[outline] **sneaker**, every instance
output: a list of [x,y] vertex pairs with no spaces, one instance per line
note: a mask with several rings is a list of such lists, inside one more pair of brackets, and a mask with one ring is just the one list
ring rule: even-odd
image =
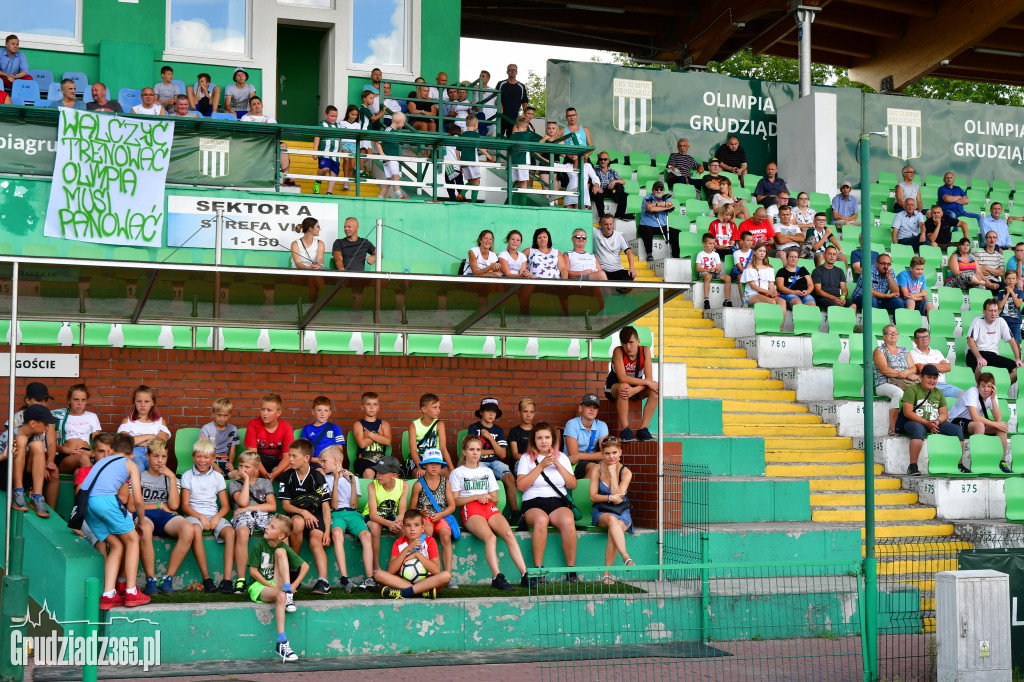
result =
[[234,586],[231,580],[227,579],[223,579],[219,584],[218,591],[223,594],[234,594]]
[[147,595],[153,595],[158,593],[158,584],[155,578],[150,577],[146,579],[146,584],[144,588],[144,593]]
[[447,586],[447,589],[457,590],[458,586],[454,580],[455,579],[451,580]]
[[294,602],[294,594],[291,592],[286,592],[286,603],[285,608],[286,612],[291,613],[296,612],[297,608]]
[[101,611],[106,611],[111,609],[111,608],[123,606],[125,605],[125,599],[123,595],[117,594],[116,593],[114,597],[101,596],[99,607]]
[[510,526],[514,529],[518,526],[521,520],[521,510],[509,510],[509,522]]
[[638,441],[643,442],[648,442],[656,440],[652,435],[648,428],[642,428],[637,431],[636,437]]
[[913,463],[908,466],[907,474],[913,476],[921,475],[920,474],[917,463]]
[[124,606],[127,608],[135,607],[147,604],[151,602],[150,596],[138,590],[137,589],[135,594],[126,594],[124,597]]
[[570,572],[566,574],[566,581],[570,583],[580,583],[581,579],[576,572]]
[[115,587],[116,593],[123,598],[126,594],[127,586],[125,581],[117,581]]
[[653,255],[647,255],[646,259],[644,260],[648,263],[652,263],[654,262],[654,258]]
[[971,469],[965,466],[962,461],[958,463],[958,468],[961,473],[965,473],[966,474],[971,473]]
[[330,590],[329,584],[327,580],[322,578],[318,578],[311,589],[311,593],[319,595],[324,595],[329,594]]
[[313,184],[313,193],[318,195],[321,187],[321,181],[315,181]]
[[531,576],[527,573],[521,577],[520,586],[521,588],[535,589],[542,583],[542,579],[539,577]]
[[620,436],[620,441],[625,442],[633,442],[637,440],[637,438],[629,427],[622,429]]
[[159,591],[165,594],[169,594],[174,592],[173,584],[173,580],[170,576],[166,576],[162,581],[159,587]]
[[352,593],[356,589],[357,585],[351,580],[346,580],[340,584],[343,590],[347,593]]
[[703,309],[706,310],[710,310],[711,308],[710,302],[709,299],[705,298],[703,304]]
[[500,573],[491,581],[491,587],[495,589],[507,591],[511,591],[516,589],[515,585],[510,584],[502,573]]
[[217,587],[212,578],[205,578],[202,583],[204,593],[213,593],[217,591]]
[[1005,460],[1001,460],[999,467],[1001,472],[1009,474],[1013,472],[1009,464]]
[[616,219],[626,221],[631,221],[635,220],[635,214],[631,213],[627,213],[620,217],[616,215]]
[[723,307],[727,307],[729,308],[733,307],[731,300],[727,298],[723,303]]
[[287,641],[283,642],[277,642],[275,652],[281,658],[282,662],[290,662],[298,660],[298,656],[292,649]]
[[423,598],[427,599],[436,600],[438,592],[437,593],[437,588],[433,588],[419,595]]
[[24,490],[12,492],[12,508],[19,511],[28,511],[28,507],[26,503],[26,498]]
[[371,590],[379,587],[371,575],[370,577],[366,577],[364,581],[358,585],[358,588],[364,590]]
[[36,514],[42,518],[49,518],[50,514],[44,499],[42,496],[36,496],[32,495],[29,502]]
[[388,599],[402,599],[403,597],[400,590],[396,588],[388,587],[383,587],[381,590],[381,597]]
[[234,583],[233,594],[240,595],[245,593],[245,583],[244,579],[237,579]]

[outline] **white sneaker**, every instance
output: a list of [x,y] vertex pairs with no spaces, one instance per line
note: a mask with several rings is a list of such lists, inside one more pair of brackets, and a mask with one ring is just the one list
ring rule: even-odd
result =
[[295,612],[297,608],[294,602],[294,598],[293,593],[287,591],[286,596],[286,601],[285,610],[290,613]]

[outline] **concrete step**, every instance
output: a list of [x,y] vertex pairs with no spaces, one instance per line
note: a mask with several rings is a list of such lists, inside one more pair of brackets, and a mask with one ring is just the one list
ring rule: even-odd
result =
[[[935,519],[935,509],[930,507],[897,507],[895,508],[876,508],[875,517],[877,522],[888,521],[923,521]],[[858,509],[853,508],[839,509],[812,509],[812,520],[826,522],[863,522],[865,518],[865,511],[862,507]]]
[[795,451],[791,450],[765,450],[765,462],[782,464],[787,463],[818,463],[822,462],[841,463],[859,463],[863,465],[864,457],[862,451],[847,450]]
[[[875,555],[880,560],[887,557],[914,556],[939,556],[948,555],[954,558],[958,551],[973,548],[973,543],[961,541],[950,541],[946,542],[938,541],[926,543],[876,544]],[[866,555],[866,551],[862,551],[862,556]]]
[[[863,476],[846,478],[842,477],[824,479],[820,478],[810,480],[809,485],[812,493],[819,491],[863,491],[864,487]],[[875,491],[890,490],[898,490],[902,487],[900,480],[888,477],[877,477],[875,481]]]
[[853,448],[852,439],[847,437],[833,437],[825,439],[818,438],[808,439],[804,438],[798,439],[785,436],[778,437],[768,434],[765,438],[765,450],[811,450],[815,451],[828,450],[841,450]]
[[[740,413],[758,412],[782,414],[808,414],[808,409],[804,405],[778,402],[764,402],[741,400],[725,400],[722,405],[723,413],[733,412]],[[689,377],[694,368],[688,365],[687,371]]]
[[694,398],[731,399],[759,400],[789,402],[793,401],[793,391],[767,389],[763,390],[745,389],[688,388],[688,397]]
[[823,425],[820,417],[812,414],[796,414],[774,413],[766,414],[759,410],[748,412],[723,412],[723,424],[737,426],[751,425],[761,423],[779,425]]
[[725,345],[721,344],[716,340],[714,346],[696,344],[689,346],[680,346],[676,348],[670,348],[670,352],[674,352],[676,356],[683,358],[703,358],[709,360],[743,360],[745,367],[747,362],[756,362],[748,359],[744,350],[732,344]]
[[723,435],[737,436],[766,435],[816,436],[827,437],[836,435],[835,426],[828,424],[782,424],[770,419],[765,419],[763,415],[751,415],[752,419],[741,425],[727,425],[723,423]]
[[687,367],[687,376],[688,382],[693,379],[739,379],[766,380],[770,379],[770,371],[756,367],[746,368],[714,367]]
[[[666,324],[665,335],[666,346],[686,337],[713,338],[725,338],[721,330],[709,326],[698,324],[695,320],[692,326],[681,322],[670,325]],[[657,329],[656,325],[652,328],[652,332],[655,343],[657,342]]]
[[[852,476],[864,473],[864,465],[850,464],[839,464],[819,463],[814,465],[796,464],[766,464],[765,471],[766,476],[811,478],[837,476]],[[881,465],[875,465],[875,475],[881,474]]]
[[734,389],[752,389],[756,390],[775,389],[783,389],[783,381],[767,378],[757,379],[735,378],[723,376],[714,378],[704,377],[691,378],[687,376],[687,387],[692,389],[709,388]]
[[[952,535],[954,528],[952,524],[946,523],[929,522],[918,524],[877,525],[875,531],[876,537],[881,538],[911,537],[926,536],[947,536]],[[862,527],[861,534],[863,539],[865,532]]]
[[[810,494],[810,504],[814,507],[863,507],[865,503],[865,495],[861,493],[851,493],[845,492],[814,493]],[[898,489],[881,491],[876,492],[875,500],[877,505],[893,505],[914,504],[918,503],[918,495]]]
[[[676,337],[666,340],[666,349],[670,352],[675,349],[684,349],[698,347],[712,349],[720,348],[723,349],[735,349],[735,344],[733,340],[724,337],[720,334],[713,336],[709,334],[702,336],[693,335],[691,339],[689,334],[685,337]],[[741,351],[736,357],[745,357],[745,354]],[[709,332],[712,330],[705,330]]]

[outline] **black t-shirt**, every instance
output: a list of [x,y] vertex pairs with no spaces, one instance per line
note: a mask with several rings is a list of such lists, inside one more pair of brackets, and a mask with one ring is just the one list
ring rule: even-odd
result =
[[835,296],[841,296],[841,283],[846,282],[845,270],[837,266],[831,268],[827,268],[823,265],[816,267],[812,275],[813,284],[821,284],[822,292]]
[[290,469],[284,474],[279,485],[279,500],[288,500],[296,507],[318,514],[322,511],[321,503],[330,501],[330,494],[324,474],[318,469],[311,468],[305,478],[301,480],[296,470]]
[[[799,266],[795,273],[791,270],[785,267],[778,269],[776,273],[776,278],[780,277],[784,278],[783,284],[788,288],[792,288],[806,283],[804,278],[810,274],[803,266]],[[796,282],[793,281],[794,273],[797,278]]]
[[709,206],[713,205],[713,200],[715,195],[720,194],[720,190],[716,189],[710,189],[706,183],[717,180],[725,179],[722,175],[712,176],[710,173],[701,178],[700,183],[701,186],[704,190]]
[[[348,271],[363,271],[366,265],[365,261],[366,255],[375,255],[375,248],[371,242],[364,238],[359,237],[354,242],[346,238],[340,238],[335,240],[332,246],[332,252],[341,252],[343,263],[341,269]],[[339,264],[335,263],[336,268]]]
[[726,144],[722,144],[718,149],[715,156],[723,163],[734,168],[738,168],[747,162],[744,149],[740,146],[733,152]]
[[[937,237],[935,241],[939,243],[950,243],[953,241],[952,236],[952,230],[957,227],[958,220],[949,216],[944,214],[941,218]],[[926,233],[930,234],[935,228],[935,223],[930,217],[924,225]]]
[[500,98],[502,109],[502,113],[510,118],[515,118],[521,110],[522,106],[528,103],[529,101],[525,85],[520,82],[510,83],[506,80],[499,82],[497,88],[500,92]]
[[124,113],[122,108],[118,102],[113,100],[108,100],[105,104],[100,105],[95,102],[90,102],[86,104],[86,110],[113,113]]
[[518,452],[521,457],[528,449],[529,447],[530,436],[533,430],[526,431],[518,424],[511,428],[508,433],[508,441],[510,444],[514,442],[517,444]]

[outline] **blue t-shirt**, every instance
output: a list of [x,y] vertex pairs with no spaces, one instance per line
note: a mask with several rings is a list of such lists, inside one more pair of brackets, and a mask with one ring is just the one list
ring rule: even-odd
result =
[[918,279],[913,278],[909,269],[900,273],[896,279],[897,285],[901,287],[907,287],[910,293],[916,294],[927,288],[926,279],[923,273]]
[[567,422],[564,433],[565,438],[571,437],[577,439],[578,449],[579,453],[586,453],[597,452],[600,448],[601,439],[610,434],[607,424],[599,419],[595,419],[589,431],[583,426],[581,417],[577,417]]
[[[505,433],[502,427],[492,423],[492,426],[485,428],[497,442],[499,446],[506,448],[506,453],[508,447]],[[481,431],[485,429],[479,421],[468,427],[468,435],[473,435],[480,436],[483,441],[483,449],[491,449],[490,443],[481,436]],[[494,461],[498,459],[496,455],[491,454],[483,456],[480,461]]]
[[[95,496],[116,496],[122,485],[130,479],[126,466],[128,458],[122,455],[113,455],[96,462],[82,484],[82,488],[88,488],[90,497]],[[114,461],[107,463],[107,459],[114,459]]]
[[[299,437],[310,440],[314,445],[314,457],[318,457],[324,449],[333,445],[345,446],[346,442],[342,428],[330,422],[326,422],[323,426],[318,427],[313,424],[308,424],[304,426]],[[322,437],[319,436],[323,433]]]

